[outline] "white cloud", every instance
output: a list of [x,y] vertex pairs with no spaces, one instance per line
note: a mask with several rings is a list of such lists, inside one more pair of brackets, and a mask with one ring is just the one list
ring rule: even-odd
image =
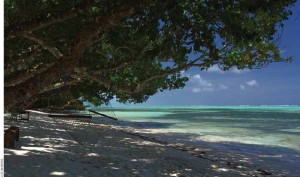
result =
[[224,90],[228,89],[228,86],[221,84],[213,84],[213,83],[209,81],[204,79],[200,74],[195,74],[197,75],[193,75],[190,79],[191,88],[192,92],[196,93],[203,92],[210,92],[220,90]]
[[241,90],[245,90],[246,89],[245,85],[241,84],[240,83],[240,88]]
[[202,90],[199,88],[192,88],[192,92],[197,93],[201,92]]
[[241,70],[236,67],[232,67],[229,71],[224,71],[221,69],[220,69],[218,65],[213,65],[212,67],[208,68],[207,72],[215,72],[219,73],[224,74],[227,72],[231,72],[237,74],[243,74],[249,72],[250,72],[250,70],[246,68],[246,69]]
[[196,87],[192,89],[192,92],[196,93],[203,92],[211,92],[215,90],[214,88],[196,88]]
[[191,77],[193,78],[190,79],[192,86],[192,92],[196,93],[208,91],[214,91],[214,88],[212,83],[204,79],[199,75],[201,74],[197,74]]
[[211,87],[212,85],[212,83],[204,79],[199,75],[201,74],[196,74],[198,75],[194,75],[192,78],[193,80],[191,81],[193,81],[199,85],[200,86],[207,87]]
[[227,90],[228,88],[228,86],[221,84],[219,84],[219,89],[222,90]]
[[246,83],[240,84],[240,88],[241,90],[245,90],[245,89],[250,87],[254,87],[258,86],[258,82],[255,80],[254,79],[250,80],[245,82]]
[[251,71],[249,69],[245,69],[241,70],[236,67],[233,67],[229,70],[232,72],[236,74],[243,74],[249,72]]
[[214,91],[215,89],[211,87],[212,88],[204,88],[201,90],[206,91]]
[[181,70],[180,73],[180,75],[184,76],[185,74],[185,70]]
[[218,65],[213,65],[212,67],[208,68],[207,72],[214,72],[223,73],[221,74],[226,73],[224,71],[220,69]]
[[247,81],[246,84],[251,87],[256,86],[258,85],[257,81],[253,79],[254,80]]

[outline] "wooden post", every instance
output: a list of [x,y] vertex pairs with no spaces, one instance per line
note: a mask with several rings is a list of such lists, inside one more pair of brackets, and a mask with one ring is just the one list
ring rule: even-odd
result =
[[15,134],[15,140],[18,141],[19,141],[19,127],[15,126],[11,126],[8,130],[13,133]]
[[4,148],[14,148],[15,138],[15,134],[13,132],[9,131],[5,131],[4,138]]

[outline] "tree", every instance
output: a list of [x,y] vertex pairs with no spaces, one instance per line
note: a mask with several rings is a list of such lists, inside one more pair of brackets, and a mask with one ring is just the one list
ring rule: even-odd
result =
[[[273,0],[240,0],[218,1],[198,0],[190,1],[186,0],[178,1],[121,0],[117,1],[95,0],[75,0],[71,1],[57,0],[5,0],[5,40],[5,64],[4,68],[5,82],[5,111],[18,107],[45,107],[47,100],[62,98],[58,103],[52,102],[52,107],[56,104],[61,106],[77,100],[77,102],[89,101],[98,105],[115,96],[119,102],[144,102],[152,95],[160,91],[182,88],[188,79],[179,73],[194,66],[203,71],[214,65],[218,65],[222,70],[227,70],[234,66],[240,69],[247,68],[251,69],[264,67],[273,62],[290,61],[290,58],[282,58],[277,43],[277,30],[283,26],[283,22],[291,13],[290,8],[296,0],[277,1]],[[65,97],[55,93],[63,90]]]

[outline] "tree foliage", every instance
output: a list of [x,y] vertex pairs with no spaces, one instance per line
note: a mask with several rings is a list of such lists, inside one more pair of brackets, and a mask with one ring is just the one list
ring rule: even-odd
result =
[[5,80],[5,110],[17,107],[40,107],[55,106],[63,106],[71,103],[89,101],[97,105],[102,104],[115,96],[119,102],[144,102],[152,95],[160,91],[183,88],[188,79],[179,73],[194,66],[203,71],[214,65],[218,65],[222,70],[227,70],[232,67],[253,69],[265,67],[272,62],[290,61],[290,58],[282,58],[277,44],[278,30],[291,13],[290,8],[296,0],[279,1],[275,0],[237,0],[220,1],[198,0],[165,1],[131,0],[75,0],[71,1],[59,0],[5,0],[4,24],[5,28],[5,64],[4,68]]

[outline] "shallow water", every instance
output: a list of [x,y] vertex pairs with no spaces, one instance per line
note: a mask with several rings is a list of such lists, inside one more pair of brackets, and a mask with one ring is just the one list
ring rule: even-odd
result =
[[[227,107],[221,106],[194,106],[190,107],[140,107],[114,108],[114,113],[119,120],[121,120],[121,124],[158,133],[177,133],[189,135],[193,135],[192,141],[207,142],[219,147],[237,151],[242,153],[275,155],[281,155],[287,161],[300,164],[300,106],[231,106]],[[106,110],[100,109],[102,112]],[[112,111],[105,111],[109,113]]]

